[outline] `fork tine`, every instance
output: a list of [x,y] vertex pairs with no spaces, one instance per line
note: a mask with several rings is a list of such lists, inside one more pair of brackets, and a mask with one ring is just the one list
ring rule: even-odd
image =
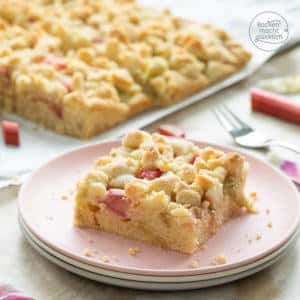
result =
[[230,133],[231,131],[235,129],[234,125],[228,119],[225,115],[219,108],[215,108],[214,111],[215,114],[217,119],[221,125],[226,131]]
[[225,105],[222,105],[223,109],[229,114],[230,114],[231,117],[244,129],[252,129],[249,125],[242,120],[235,114]]

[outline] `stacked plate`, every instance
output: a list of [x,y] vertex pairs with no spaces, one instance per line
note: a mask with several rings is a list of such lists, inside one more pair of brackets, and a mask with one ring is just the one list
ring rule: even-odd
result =
[[[155,290],[175,290],[192,289],[221,284],[248,276],[269,266],[284,255],[296,235],[300,218],[300,201],[298,192],[289,179],[271,166],[252,156],[244,154],[251,164],[247,188],[251,191],[256,191],[258,196],[256,203],[259,214],[241,216],[226,223],[213,238],[208,241],[205,248],[192,255],[187,255],[150,246],[141,242],[129,240],[112,234],[74,227],[72,223],[73,216],[74,194],[76,183],[90,167],[92,161],[101,155],[108,153],[111,148],[119,145],[118,140],[89,146],[65,154],[51,161],[36,171],[23,186],[19,195],[19,218],[21,227],[29,243],[41,254],[54,263],[74,273],[97,281],[131,288]],[[221,265],[212,264],[219,255],[226,257],[226,263]],[[136,255],[129,255],[128,248],[138,248]],[[230,148],[209,144],[224,151],[233,151]],[[205,142],[195,142],[201,146],[207,146]]]

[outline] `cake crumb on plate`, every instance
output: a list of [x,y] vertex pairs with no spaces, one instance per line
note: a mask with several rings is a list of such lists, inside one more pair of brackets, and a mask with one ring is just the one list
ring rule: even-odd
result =
[[102,258],[102,260],[103,262],[108,263],[110,260],[108,256],[104,255]]
[[195,268],[194,269],[199,267],[199,262],[195,260],[193,261],[189,264],[190,269],[191,268]]
[[257,198],[257,192],[253,192],[255,191],[251,192],[250,193],[250,197],[254,200],[258,199]]
[[92,255],[92,254],[89,248],[85,248],[83,252],[83,255],[87,257],[91,257]]
[[262,237],[262,235],[261,234],[257,234],[256,236],[256,240],[260,240]]
[[272,228],[273,226],[272,222],[268,222],[267,225],[269,228]]
[[132,256],[136,256],[136,254],[140,251],[138,247],[130,247],[128,250],[128,254]]
[[217,255],[213,260],[212,264],[215,265],[222,265],[227,263],[227,259],[225,255],[221,254],[223,255]]
[[64,194],[64,195],[61,196],[62,201],[63,200],[67,200],[68,198],[68,196]]

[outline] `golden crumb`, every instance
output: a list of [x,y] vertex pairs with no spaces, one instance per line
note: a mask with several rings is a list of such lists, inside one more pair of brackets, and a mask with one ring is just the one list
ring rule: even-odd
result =
[[61,196],[62,201],[63,200],[67,200],[68,198],[68,196],[64,194],[64,195]]
[[261,234],[257,234],[256,236],[256,240],[260,240],[262,237],[262,235]]
[[194,260],[195,261],[192,261],[189,265],[190,268],[194,268],[194,269],[199,267],[199,265],[198,261]]
[[108,256],[104,255],[102,258],[102,260],[103,262],[108,263],[110,260]]
[[136,254],[140,251],[138,247],[132,247],[128,249],[128,254],[132,256],[136,256]]
[[89,250],[91,249],[85,248],[83,252],[83,255],[87,257],[91,257],[92,255],[91,251]]
[[270,209],[267,209],[265,210],[266,214],[270,214]]
[[257,192],[251,192],[250,195],[250,197],[254,200],[258,199],[257,198]]
[[272,222],[268,222],[267,225],[269,228],[272,228],[273,226]]
[[215,257],[212,263],[214,265],[223,265],[227,263],[227,259],[225,255],[219,255]]
[[68,193],[70,194],[68,195],[72,195],[74,192],[74,190],[73,189],[69,189]]

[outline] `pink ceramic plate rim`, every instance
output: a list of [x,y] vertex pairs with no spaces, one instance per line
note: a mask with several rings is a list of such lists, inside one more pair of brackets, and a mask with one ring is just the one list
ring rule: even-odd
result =
[[[288,241],[279,248],[267,255],[253,262],[240,267],[234,268],[220,272],[208,273],[200,274],[200,276],[209,275],[213,275],[213,278],[220,278],[226,276],[228,276],[249,270],[249,269],[258,267],[262,264],[268,263],[278,256],[283,254],[292,244],[299,233],[299,227],[292,235]],[[19,218],[19,223],[21,227],[22,231],[24,231],[25,236],[28,240],[28,238],[40,247],[40,248],[61,260],[63,260],[61,253],[55,254],[54,248],[51,248],[51,251],[48,250],[49,246],[45,244],[41,241],[37,239],[26,226],[21,218]],[[199,275],[183,276],[148,276],[143,274],[125,273],[115,272],[116,273],[104,274],[100,273],[106,276],[119,277],[115,274],[135,275],[138,276],[142,276],[143,280],[145,281],[149,280],[148,277],[153,278],[157,278],[157,280],[161,282],[161,278],[189,278],[188,280],[193,281],[195,277],[199,278]],[[75,267],[83,268],[82,265],[78,265],[74,262],[72,262],[72,257],[66,256],[67,260],[65,262],[74,266]],[[95,267],[94,265],[90,264],[85,264],[88,266]],[[228,275],[226,272],[230,271],[231,273]],[[95,272],[93,268],[91,272]],[[129,280],[137,280],[132,278]],[[110,270],[109,270],[105,271],[114,272]],[[207,278],[212,280],[212,277]],[[86,270],[91,270],[89,268]]]
[[[99,147],[104,144],[111,144],[114,148],[118,142],[119,144],[121,140],[107,140],[102,142],[81,147],[64,153],[52,159],[33,172],[21,188],[18,199],[18,205],[19,213],[27,227],[36,237],[52,248],[64,255],[87,264],[95,266],[104,269],[116,271],[124,273],[152,275],[157,276],[188,276],[219,272],[240,267],[256,261],[268,255],[284,245],[298,228],[300,221],[300,212],[298,204],[297,216],[287,232],[280,238],[276,244],[271,247],[266,251],[259,252],[250,258],[223,265],[207,266],[204,268],[192,270],[192,269],[164,270],[158,270],[149,268],[141,269],[132,267],[128,268],[120,267],[106,264],[101,262],[93,263],[89,259],[75,255],[51,243],[34,227],[30,226],[30,220],[27,220],[25,212],[25,199],[23,195],[26,189],[30,184],[32,178],[44,168],[45,168],[57,160],[66,157],[71,154],[79,151],[83,151],[88,148]],[[232,151],[238,152],[267,167],[273,171],[278,176],[280,176],[283,184],[288,186],[294,193],[300,204],[300,199],[298,191],[294,185],[288,177],[280,171],[260,158],[232,147],[224,146],[209,142],[192,140],[195,143],[201,146],[211,146],[227,152]]]

